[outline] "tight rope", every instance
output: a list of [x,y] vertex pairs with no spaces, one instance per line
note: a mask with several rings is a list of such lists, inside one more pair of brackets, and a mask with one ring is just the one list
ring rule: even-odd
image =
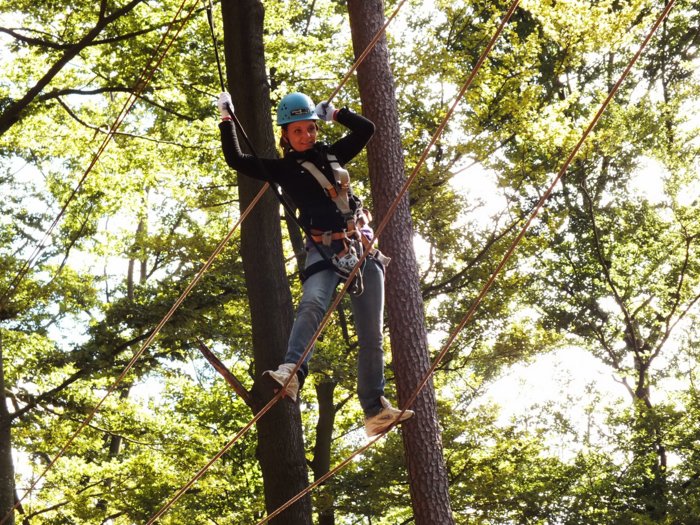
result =
[[[266,188],[262,188],[255,197],[249,206],[213,252],[197,274],[149,336],[138,351],[133,356],[118,378],[114,382],[88,416],[73,434],[68,441],[33,484],[22,499],[17,502],[17,506],[46,474],[71,445],[76,438],[95,416],[105,401],[115,390],[143,353],[149,347],[163,327],[169,320],[210,267],[215,259],[223,249],[241,223],[264,194]],[[4,519],[0,524],[4,523]]]
[[[139,96],[150,81],[176,39],[194,12],[195,3],[180,24],[179,28],[153,65],[149,63],[135,84],[136,88],[122,108],[117,118],[107,134],[89,166],[63,206],[60,212],[29,259],[2,296],[2,301],[6,298],[10,290],[19,283],[29,269],[32,262],[43,248],[45,243],[58,223],[90,172]],[[126,368],[93,410],[73,434],[59,452],[49,463],[44,470],[0,521],[0,525],[4,524],[22,502],[36,487],[71,445],[76,438],[94,417],[108,396],[114,391],[138,358],[152,341],[165,322],[162,321]],[[161,47],[172,29],[186,2],[184,0],[173,18],[156,49]],[[174,311],[172,308],[166,317],[170,317]],[[184,293],[178,305],[184,300]],[[197,280],[202,276],[198,275]]]
[[[377,228],[375,236],[370,245],[374,243],[383,232],[410,186],[413,182],[432,148],[442,133],[460,101],[473,82],[475,77],[518,6],[520,0],[514,0],[482,53],[439,126],[436,130],[411,173],[404,183],[388,210],[386,215]],[[411,397],[397,418],[395,423],[379,434],[332,470],[320,477],[298,494],[255,525],[261,525],[278,515],[343,468],[358,455],[368,449],[391,430],[396,424],[406,410],[413,402],[417,395],[417,391]],[[330,313],[324,317],[321,325],[315,334],[298,364],[302,363],[317,338],[330,317]],[[348,287],[352,274],[338,296],[342,295]],[[336,298],[331,307],[333,309],[337,308],[341,298]],[[419,390],[423,388],[427,380],[420,383]],[[366,258],[368,251],[366,249],[361,260]],[[361,263],[360,261],[354,271],[355,273]],[[430,368],[431,375],[435,368]]]
[[[46,246],[53,231],[56,227],[81,188],[88,176],[138,98],[145,89],[165,57],[170,48],[193,13],[194,5],[182,22],[181,26],[153,65],[151,65],[155,56],[155,52],[137,80],[130,94],[84,173],[78,183],[71,192],[57,215],[38,244],[0,297],[0,302],[5,301],[13,289],[15,289],[30,270],[33,263]],[[161,48],[187,1],[183,1],[156,48],[156,52]]]
[[[363,254],[332,303],[295,367],[286,383],[280,390],[259,412],[255,414],[251,421],[242,429],[163,506],[157,513],[150,518],[146,525],[151,525],[176,503],[206,472],[209,468],[231,448],[258,420],[262,418],[283,395],[287,386],[298,370],[340,302],[369,252],[365,250]],[[419,163],[414,169],[412,175],[405,183],[385,218],[381,223],[371,244],[376,241],[385,227],[398,206],[399,201],[406,192],[426,158],[429,150],[433,146],[444,129],[457,104],[472,82],[479,69],[517,7],[519,0],[514,1],[480,58],[462,89],[458,98],[453,105],[427,147]],[[264,523],[284,510],[302,497],[322,481],[319,480],[302,493],[259,523]],[[389,430],[382,433],[361,450],[366,449]],[[375,46],[379,39],[375,37],[370,45]],[[369,54],[365,51],[362,55],[363,60]],[[386,23],[380,31],[386,30]],[[350,76],[346,75],[345,80]]]
[[[633,57],[585,130],[582,136],[563,164],[556,176],[540,199],[523,227],[469,309],[462,320],[450,336],[421,382],[407,401],[401,412],[402,415],[413,403],[434,373],[438,365],[444,358],[460,332],[471,318],[503,268],[512,255],[532,223],[552,193],[556,185],[563,176],[585,141],[597,124],[606,109],[660,25],[667,16],[676,0],[670,0]],[[368,449],[387,434],[398,423],[396,422],[365,445],[357,450],[335,467],[255,525],[261,525],[278,515],[307,494],[330,478],[347,465],[356,457]],[[395,419],[400,420],[401,414]]]
[[[242,222],[246,218],[269,187],[269,183],[265,183],[224,239],[220,243],[200,270],[193,280],[152,332],[99,402],[41,474],[2,520],[0,525],[4,523],[11,514],[46,475],[72,444],[77,437],[95,416],[108,397],[113,393],[140,357],[150,345],[163,327],[169,320],[208,269]],[[128,112],[135,102],[137,96],[133,96],[134,101],[126,104],[92,162],[49,230],[44,239],[47,239],[53,229],[58,223],[70,202],[77,193],[87,176]],[[231,443],[231,447],[263,415],[281,398],[283,390],[278,396],[274,397],[249,424],[240,431]],[[196,2],[191,8],[178,31],[156,64],[152,69],[143,87],[152,77],[156,69],[161,63],[170,47],[194,11]],[[362,62],[370,51],[366,49],[362,56],[353,64],[353,70]],[[210,462],[202,472],[202,476],[209,466],[225,453],[226,448]],[[240,123],[236,122],[247,141],[247,138]],[[161,515],[170,507],[168,506],[149,522]],[[175,19],[183,9],[184,1],[177,13]],[[378,36],[375,36],[372,46],[378,41]],[[349,74],[343,80],[343,84],[349,78]],[[180,493],[171,504],[179,499]],[[207,7],[208,17],[211,13]],[[46,241],[42,240],[41,246]]]
[[[253,417],[231,440],[179,490],[171,498],[159,511],[150,518],[146,525],[151,525],[161,517],[199,480],[217,460],[221,458],[233,445],[251,429],[256,422],[260,419],[281,399],[289,380],[280,391],[263,407]],[[347,82],[353,73],[366,58],[385,32],[389,24],[395,17],[406,0],[402,0],[398,5],[389,18],[354,62],[349,70],[326,101],[330,103],[340,90]],[[324,320],[323,327],[327,322],[331,312],[337,308],[339,300],[348,288],[359,267],[366,256],[365,254],[355,268],[339,293],[337,301],[333,304]],[[322,327],[314,336],[311,343],[306,349],[304,354],[296,366],[294,373],[299,369],[305,357],[309,353],[314,341],[318,338]],[[235,123],[248,141],[242,126],[236,119]],[[259,191],[264,192],[270,185],[266,182]],[[216,40],[214,35],[212,22],[210,17],[210,26],[212,30],[212,37]],[[229,110],[233,118],[235,118],[234,112]],[[223,79],[220,73],[221,81],[223,87]]]
[[550,185],[541,197],[523,227],[512,243],[500,262],[487,281],[456,329],[446,342],[441,351],[414,393],[407,401],[406,407],[410,406],[427,383],[441,361],[445,356],[459,333],[469,321],[493,284],[498,275],[504,267],[527,232],[532,222],[537,216],[553,192],[555,187],[563,176],[585,141],[597,124],[613,98],[648,44],[668,14],[675,3],[675,0],[669,1],[647,35],[611,90],[573,149],[568,156]]

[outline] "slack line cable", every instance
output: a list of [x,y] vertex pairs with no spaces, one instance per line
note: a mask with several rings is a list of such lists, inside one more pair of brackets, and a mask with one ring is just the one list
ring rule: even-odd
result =
[[[142,71],[138,79],[134,84],[133,92],[129,96],[93,157],[91,162],[79,181],[66,200],[55,218],[28,258],[0,297],[0,301],[7,299],[11,291],[16,288],[31,268],[36,259],[46,246],[53,232],[95,165],[139,96],[143,92],[175,40],[191,16],[194,10],[194,5],[183,21],[180,27],[154,65],[149,62]],[[186,0],[181,5],[156,48],[156,52],[162,46],[175,23],[178,16],[182,11]],[[155,52],[151,58],[151,62],[155,57]]]
[[[225,454],[282,396],[292,377],[300,367],[316,340],[334,312],[368,254],[370,250],[364,250],[363,254],[325,314],[318,328],[314,334],[287,381],[280,390],[254,417],[238,434],[231,439],[215,457],[203,467],[148,521],[146,525],[151,525],[168,510],[202,477],[215,461]],[[459,97],[452,106],[424,152],[420,162],[414,169],[412,175],[405,183],[386,216],[378,228],[374,238],[370,243],[370,248],[378,238],[398,206],[399,201],[415,178],[416,174],[427,157],[428,152],[444,129],[457,104],[473,81],[476,73],[483,63],[517,7],[519,0],[514,1],[474,68],[460,92]],[[271,514],[260,523],[263,523],[272,518]],[[305,491],[299,498],[289,502],[289,505],[307,493]],[[284,509],[278,509],[274,515],[278,514]],[[374,45],[378,39],[374,39]]]
[[[492,285],[496,278],[507,262],[524,236],[530,226],[577,154],[586,139],[597,124],[605,110],[643,51],[673,6],[676,0],[670,0],[648,34],[586,129],[581,138],[567,158],[554,179],[535,207],[525,224],[505,255],[486,283],[460,323],[447,340],[434,362],[410,398],[406,402],[401,414],[413,403],[427,383],[463,328],[471,318]],[[335,467],[255,525],[262,525],[296,502],[316,487],[324,482],[348,464],[356,457],[386,435],[398,423],[396,422],[368,443],[357,450]],[[401,418],[399,414],[397,421]]]
[[352,74],[362,63],[369,54],[374,48],[386,30],[386,29],[396,16],[406,0],[401,0],[384,24],[365,48],[363,52],[358,57],[347,72],[338,85],[327,99],[326,102],[329,104],[347,82]]
[[251,203],[224,239],[220,243],[197,274],[149,336],[140,348],[131,359],[120,375],[109,388],[105,394],[59,452],[51,461],[42,473],[32,484],[23,497],[19,499],[14,508],[0,521],[0,525],[6,520],[22,501],[36,486],[39,482],[63,455],[78,436],[95,416],[108,397],[114,392],[116,388],[123,380],[140,357],[155,339],[159,332],[172,316],[213,263],[214,259],[221,252],[240,224],[247,216],[263,195],[266,189],[262,187]]
[[[437,141],[462,98],[473,82],[476,75],[518,6],[520,0],[514,0],[471,72],[431,140],[424,150],[419,160],[397,195],[377,229],[375,236],[370,243],[370,247],[374,244],[388,224],[405,194],[425,161],[430,150]],[[369,448],[387,434],[398,422],[403,414],[414,401],[418,393],[427,384],[427,379],[420,383],[418,389],[410,398],[393,424],[335,467],[255,525],[262,525],[279,514],[350,463],[355,457]],[[365,250],[360,260],[331,306],[331,310],[337,308],[340,301],[340,297],[348,287],[350,281],[367,255],[369,250]],[[309,353],[312,345],[331,316],[327,314],[323,319],[321,325],[315,334],[305,352],[300,359],[300,364]],[[429,371],[428,380],[434,370],[433,366]]]
[[532,222],[537,216],[574,159],[585,141],[597,124],[615,95],[655,33],[668,14],[675,3],[675,0],[670,0],[654,24],[623,72],[590,122],[579,140],[568,156],[550,185],[541,197],[521,230],[514,240],[461,321],[446,343],[414,393],[407,401],[406,407],[410,406],[415,400],[420,391],[424,388],[440,362],[445,356],[459,333],[469,321],[493,284],[496,278],[512,255],[529,228]]
[[[15,288],[30,268],[33,261],[39,254],[70,203],[77,193],[120,125],[140,94],[151,79],[162,62],[170,48],[194,12],[194,4],[183,20],[179,28],[148,73],[143,72],[136,84],[136,94],[131,94],[114,123],[78,184],[74,189],[39,244],[10,285],[4,292],[1,299],[5,299],[14,286]],[[59,452],[49,463],[42,473],[36,478],[22,496],[18,498],[14,505],[0,521],[0,525],[4,524],[11,515],[21,504],[24,499],[31,493],[70,446],[75,439],[94,417],[108,395],[112,392],[127,373],[128,368],[111,387],[92,412],[78,428]],[[159,49],[174,25],[177,17],[183,9],[186,0],[184,0],[158,45]],[[129,367],[133,366],[135,359],[131,360]],[[157,331],[149,339],[149,345]],[[146,349],[142,348],[138,355]]]

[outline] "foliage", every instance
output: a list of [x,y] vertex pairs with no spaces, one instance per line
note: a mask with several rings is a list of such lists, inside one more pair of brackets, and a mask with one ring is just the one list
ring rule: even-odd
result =
[[[700,287],[698,260],[698,8],[681,0],[667,20],[466,327],[459,333],[433,379],[441,396],[440,415],[456,520],[473,523],[695,523],[700,515],[698,483],[697,300]],[[220,88],[209,27],[200,4],[147,83],[141,75],[158,54],[181,2],[139,2],[107,26],[51,77],[0,135],[0,339],[20,496],[79,428],[237,219],[236,181],[220,157],[213,102]],[[410,201],[417,236],[427,246],[422,284],[432,341],[442,342],[459,325],[537,201],[657,15],[659,7],[648,1],[523,1],[410,189]],[[145,353],[22,506],[31,523],[144,523],[250,419],[251,411],[198,354],[195,336],[206,340],[246,387],[252,387],[250,325],[236,235]],[[410,1],[389,33],[408,174],[414,167],[507,6],[502,2],[436,0],[426,7]],[[317,101],[327,97],[354,60],[343,2],[265,0],[266,54],[274,103],[290,89],[306,91]],[[0,17],[3,75],[0,81],[0,115],[6,116],[101,19],[130,2],[1,1]],[[316,510],[332,507],[339,522],[406,523],[412,519],[399,433],[351,463],[314,494]],[[626,400],[607,399],[601,391],[564,392],[506,422],[485,398],[502,376],[568,344],[586,348],[626,388]],[[163,523],[247,523],[262,518],[261,479],[252,437],[247,436],[221,458],[164,518]],[[355,397],[354,335],[347,319],[337,315],[317,348],[302,399],[307,444],[313,443],[318,412],[312,387],[321,380],[335,381],[336,420],[331,453],[335,465],[362,444],[361,415]],[[94,166],[86,173],[121,109],[138,87],[144,89]],[[494,184],[465,193],[454,173],[472,174],[479,167]],[[56,230],[24,275],[22,267],[66,202]],[[358,193],[369,198],[365,161],[361,158],[351,168]],[[352,79],[334,102],[359,108],[357,90]],[[572,410],[583,402],[590,427],[582,431]],[[333,140],[343,129],[323,125],[324,140]],[[494,198],[505,204],[500,212],[483,217]],[[216,33],[224,34],[215,10]]]

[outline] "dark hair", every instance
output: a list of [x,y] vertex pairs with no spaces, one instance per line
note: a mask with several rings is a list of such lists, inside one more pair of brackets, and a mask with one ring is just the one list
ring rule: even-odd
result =
[[292,150],[291,146],[285,136],[283,132],[287,132],[288,124],[284,124],[280,126],[281,132],[279,142],[279,146],[282,151],[284,157]]

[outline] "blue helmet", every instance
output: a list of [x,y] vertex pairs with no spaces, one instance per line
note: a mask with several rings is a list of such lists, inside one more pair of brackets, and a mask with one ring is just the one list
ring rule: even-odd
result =
[[310,120],[318,120],[319,118],[315,111],[315,106],[310,97],[302,93],[294,92],[283,97],[278,106],[277,111],[277,124],[282,125],[297,121]]

